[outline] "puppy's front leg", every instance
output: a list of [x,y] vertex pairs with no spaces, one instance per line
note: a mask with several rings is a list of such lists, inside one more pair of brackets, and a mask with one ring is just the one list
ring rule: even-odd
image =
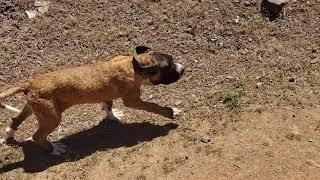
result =
[[177,114],[179,110],[167,107],[163,107],[156,104],[155,103],[145,102],[140,99],[140,97],[129,97],[125,98],[122,98],[124,105],[128,107],[140,110],[143,110],[154,113],[159,114],[165,117],[172,119],[174,119]]
[[113,104],[113,102],[111,101],[107,101],[105,102],[104,102],[102,106],[102,110],[105,110],[106,114],[105,119],[106,120],[113,122],[119,122],[122,116],[123,116],[123,112],[119,110],[115,109],[112,108]]

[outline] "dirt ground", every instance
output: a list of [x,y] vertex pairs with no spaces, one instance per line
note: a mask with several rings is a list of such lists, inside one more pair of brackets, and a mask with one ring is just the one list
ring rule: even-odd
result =
[[[61,126],[49,137],[53,141],[61,141],[68,145],[68,152],[60,157],[49,156],[30,143],[22,141],[33,133],[37,125],[34,116],[28,119],[17,132],[17,140],[22,142],[14,146],[0,145],[0,179],[182,179],[319,179],[320,175],[320,29],[320,0],[291,1],[286,8],[286,18],[271,22],[261,16],[259,12],[259,1],[191,0],[178,1],[164,0],[78,0],[51,0],[49,13],[29,20],[24,11],[33,7],[32,0],[0,0],[0,89],[5,89],[19,82],[25,81],[40,74],[58,69],[107,60],[116,55],[132,53],[134,46],[142,44],[172,54],[176,60],[187,67],[185,75],[178,83],[167,86],[143,87],[143,99],[183,110],[177,119],[171,120],[152,114],[123,107],[122,102],[116,100],[115,107],[126,112],[121,124],[101,123],[104,115],[99,104],[75,106],[65,112]],[[14,113],[0,109],[0,136],[4,137],[4,130]],[[20,109],[25,101],[23,93],[2,101]]]

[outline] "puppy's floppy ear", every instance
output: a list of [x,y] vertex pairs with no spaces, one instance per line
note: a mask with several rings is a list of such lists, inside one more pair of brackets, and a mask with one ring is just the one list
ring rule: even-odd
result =
[[158,71],[157,63],[156,65],[152,60],[151,62],[147,64],[143,63],[140,63],[134,56],[133,58],[133,62],[132,60],[134,71],[138,73],[138,74],[145,75],[152,75],[157,73]]
[[151,51],[151,48],[144,46],[137,46],[135,49],[137,55],[140,54],[146,53]]

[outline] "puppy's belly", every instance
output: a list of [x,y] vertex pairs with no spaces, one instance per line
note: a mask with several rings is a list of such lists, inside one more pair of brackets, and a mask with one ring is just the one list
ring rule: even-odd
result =
[[113,88],[107,88],[105,89],[73,89],[69,91],[65,92],[62,92],[55,95],[58,101],[67,105],[70,106],[78,104],[95,103],[103,102],[112,100],[120,97],[120,93],[116,90]]

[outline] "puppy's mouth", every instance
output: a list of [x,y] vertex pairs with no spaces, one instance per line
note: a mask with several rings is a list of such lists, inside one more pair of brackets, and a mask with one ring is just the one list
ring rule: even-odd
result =
[[164,84],[166,85],[171,84],[178,81],[183,75],[184,73],[184,66],[181,64],[175,63],[173,67],[167,70],[160,72],[160,77],[158,81],[154,81],[151,83],[155,85],[160,84]]
[[181,64],[177,63],[175,64],[176,68],[177,73],[178,71],[179,77],[180,78],[183,76],[184,72],[184,66]]

